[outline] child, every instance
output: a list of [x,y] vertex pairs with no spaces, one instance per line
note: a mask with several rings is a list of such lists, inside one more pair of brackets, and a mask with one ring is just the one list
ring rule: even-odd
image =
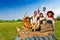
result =
[[34,14],[31,18],[32,30],[33,31],[35,31],[37,26],[37,11],[34,11]]
[[45,22],[44,21],[45,19],[42,12],[41,14],[40,12],[39,17],[40,24],[44,24]]
[[37,21],[37,11],[34,11],[34,14],[31,18],[31,23],[36,23]]
[[41,28],[43,25],[44,23],[45,25],[45,20],[44,22],[45,18],[43,17],[43,13],[40,13],[38,19],[37,17],[38,23],[38,30],[41,30]]
[[52,24],[52,25],[53,31],[55,27],[53,26],[55,26],[54,15],[53,11],[48,11],[47,13],[46,20],[47,18],[47,22],[48,24]]
[[28,30],[31,26],[30,19],[29,17],[26,17],[25,21],[24,19],[25,23],[24,21],[24,26],[22,27],[24,30]]
[[23,19],[24,25],[27,21],[26,16],[25,15]]

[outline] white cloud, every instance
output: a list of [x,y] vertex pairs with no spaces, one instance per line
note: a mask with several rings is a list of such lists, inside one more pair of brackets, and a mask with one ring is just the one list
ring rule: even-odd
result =
[[55,14],[55,16],[60,16],[60,8],[58,8],[54,10]]

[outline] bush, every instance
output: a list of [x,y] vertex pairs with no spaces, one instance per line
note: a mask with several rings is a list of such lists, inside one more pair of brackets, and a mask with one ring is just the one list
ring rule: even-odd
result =
[[56,20],[60,21],[60,16],[57,16]]
[[13,22],[22,22],[24,20],[19,19],[17,20],[0,20],[0,23],[4,23]]

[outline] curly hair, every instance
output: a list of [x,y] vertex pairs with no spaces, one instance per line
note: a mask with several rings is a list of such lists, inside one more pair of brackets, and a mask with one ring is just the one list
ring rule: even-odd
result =
[[49,11],[48,10],[47,15],[50,13],[53,15],[54,15],[54,12],[53,11]]

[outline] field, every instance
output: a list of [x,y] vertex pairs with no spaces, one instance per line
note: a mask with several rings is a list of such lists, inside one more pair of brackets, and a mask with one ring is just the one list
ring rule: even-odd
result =
[[[21,28],[23,24],[23,22],[16,22],[12,23],[0,23],[0,40],[14,40],[16,35],[17,35],[16,26],[18,26],[21,30]],[[60,21],[56,21],[56,24],[55,35],[57,39],[58,40],[60,40]]]

